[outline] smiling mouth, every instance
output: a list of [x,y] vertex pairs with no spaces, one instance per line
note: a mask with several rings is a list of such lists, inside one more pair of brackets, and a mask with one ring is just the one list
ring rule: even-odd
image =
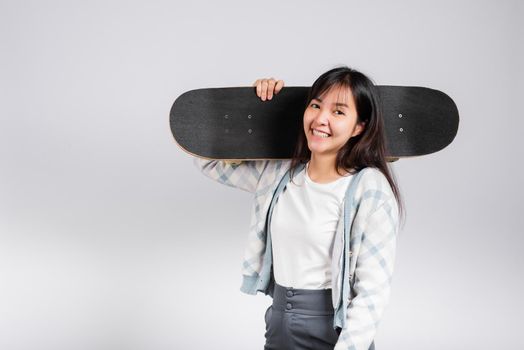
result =
[[327,138],[331,136],[331,135],[328,134],[314,129],[312,129],[312,134],[319,137],[323,138]]

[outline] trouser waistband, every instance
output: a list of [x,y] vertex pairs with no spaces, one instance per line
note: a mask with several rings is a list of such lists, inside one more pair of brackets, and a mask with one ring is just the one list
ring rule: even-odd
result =
[[272,306],[274,311],[279,310],[285,312],[290,312],[309,315],[333,315],[334,311],[332,303],[332,290],[330,289],[315,290],[311,289],[296,289],[292,287],[286,287],[275,283],[273,295],[273,302]]

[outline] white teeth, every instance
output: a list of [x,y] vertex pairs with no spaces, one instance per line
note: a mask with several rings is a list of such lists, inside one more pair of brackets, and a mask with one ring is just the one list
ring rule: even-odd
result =
[[317,136],[319,136],[325,138],[329,137],[329,135],[325,133],[315,130],[313,130],[313,134]]

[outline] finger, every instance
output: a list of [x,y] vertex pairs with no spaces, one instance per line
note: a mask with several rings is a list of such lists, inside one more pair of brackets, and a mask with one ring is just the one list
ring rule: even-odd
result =
[[261,92],[262,90],[261,97],[264,102],[265,101],[267,96],[268,84],[268,83],[267,79],[263,79],[261,86],[262,85]]
[[275,86],[276,81],[273,79],[272,79],[268,81],[268,100],[270,100],[272,99]]
[[284,86],[284,81],[282,80],[278,80],[275,86],[275,94],[278,94],[280,91]]
[[258,90],[258,83],[260,80],[261,79],[257,79],[253,84],[252,86],[256,87],[255,88],[255,93],[258,94],[256,95],[260,97],[260,92]]
[[262,84],[261,79],[258,79],[256,83],[256,92],[258,97],[261,97],[262,89]]

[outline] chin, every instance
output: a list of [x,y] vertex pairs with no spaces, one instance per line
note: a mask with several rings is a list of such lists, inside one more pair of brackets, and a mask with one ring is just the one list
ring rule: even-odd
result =
[[320,154],[324,154],[329,152],[329,150],[323,147],[310,147],[308,144],[308,147],[311,153],[314,153],[320,155]]

